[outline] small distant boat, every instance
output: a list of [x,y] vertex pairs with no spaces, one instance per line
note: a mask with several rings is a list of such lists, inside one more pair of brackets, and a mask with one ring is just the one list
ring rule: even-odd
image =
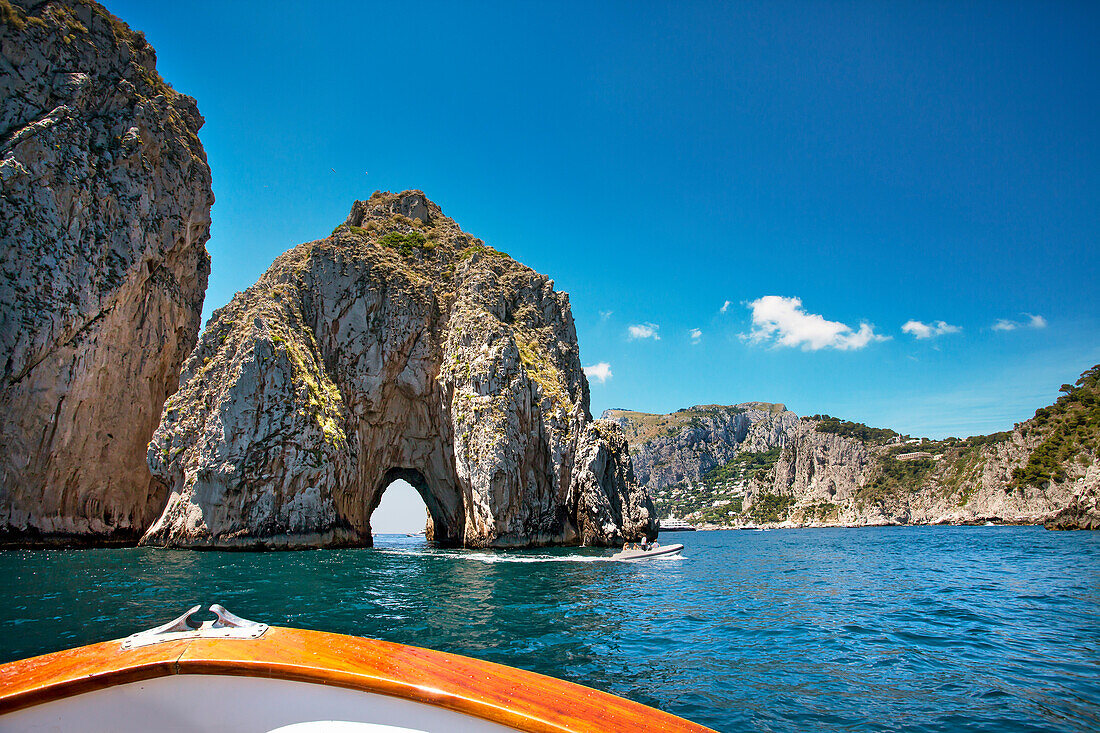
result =
[[674,517],[664,518],[659,520],[659,531],[663,532],[686,531],[696,531],[696,527],[685,521]]
[[683,548],[683,544],[676,544],[665,546],[657,544],[650,546],[649,550],[635,549],[625,549],[612,556],[612,560],[626,560],[628,561],[639,560],[680,555]]
[[426,534],[426,530],[420,530],[420,531],[412,533],[406,533],[405,537],[411,537],[422,536]]
[[305,630],[274,627],[240,618],[214,604],[215,621],[197,620],[198,605],[170,623],[126,637],[0,665],[0,731],[250,731],[273,733],[317,731],[367,732],[458,731],[485,733],[512,730],[548,733],[574,731],[701,733],[711,730],[656,709],[576,684],[506,666],[405,645]]

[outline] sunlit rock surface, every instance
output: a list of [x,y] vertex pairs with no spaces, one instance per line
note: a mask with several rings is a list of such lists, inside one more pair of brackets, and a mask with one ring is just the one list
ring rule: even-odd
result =
[[300,245],[280,256],[258,282],[216,313],[183,368],[180,391],[167,403],[163,420],[149,447],[148,465],[169,496],[167,507],[142,540],[148,545],[233,547],[303,547],[371,544],[370,516],[390,482],[401,477],[418,489],[430,512],[429,535],[443,544],[499,547],[556,544],[614,544],[656,532],[649,494],[635,484],[624,438],[615,424],[592,420],[568,297],[546,278],[465,233],[417,190],[357,200],[347,221],[327,239]]
[[165,398],[175,390],[180,366],[196,342],[209,267],[206,249],[213,196],[205,154],[196,134],[203,122],[193,99],[170,89],[157,73],[155,53],[143,38],[94,2],[4,2],[0,22],[0,448],[0,541],[14,544],[135,542],[161,511],[166,496],[152,481],[144,458]]
[[618,409],[605,411],[604,417],[620,425],[631,442],[633,465],[641,483],[649,488],[658,506],[704,525],[847,526],[909,524],[1044,524],[1053,529],[1100,529],[1100,367],[1087,369],[1073,385],[1062,385],[1059,400],[1007,431],[984,436],[924,440],[819,415],[800,418],[780,405],[754,402],[731,406],[702,405],[667,414],[651,414]]

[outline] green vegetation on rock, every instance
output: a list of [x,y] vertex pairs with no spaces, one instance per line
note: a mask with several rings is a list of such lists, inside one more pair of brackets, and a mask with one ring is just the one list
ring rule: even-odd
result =
[[541,346],[536,338],[524,336],[517,331],[514,335],[521,362],[527,375],[541,387],[543,394],[550,398],[554,405],[563,409],[568,412],[571,406],[570,400],[566,389],[563,384],[563,377],[551,358],[544,354]]
[[903,492],[908,493],[920,489],[935,464],[932,459],[924,458],[902,461],[888,454],[880,457],[880,472],[871,482],[857,491],[857,498],[873,502],[881,502],[890,494]]
[[395,249],[403,256],[407,257],[412,255],[415,249],[420,248],[425,248],[427,241],[426,237],[418,231],[414,231],[404,234],[395,231],[391,231],[380,238],[379,243],[387,247]]
[[1085,451],[1095,455],[1100,437],[1100,365],[1095,365],[1080,376],[1075,385],[1064,384],[1059,391],[1063,393],[1052,406],[1038,409],[1026,430],[1043,435],[1043,440],[1030,455],[1026,464],[1014,470],[1013,482],[1016,487],[1031,486],[1039,487],[1051,481],[1066,481],[1068,464]]
[[897,432],[887,428],[872,428],[862,423],[846,421],[827,415],[813,415],[810,419],[819,421],[816,427],[817,432],[834,434],[846,437],[851,437],[866,443],[882,443],[899,436]]
[[1007,431],[1002,431],[986,435],[972,436],[962,441],[957,441],[968,447],[975,448],[1005,441],[1011,437],[1011,432]]
[[795,501],[793,496],[783,496],[765,492],[755,499],[748,512],[748,518],[757,523],[778,523],[787,519],[791,508]]
[[[663,415],[614,409],[604,415],[623,424],[643,480],[648,481],[661,516],[676,515],[694,523],[727,526],[786,522],[790,524],[984,522],[992,518],[1012,523],[1037,521],[1075,496],[1091,502],[1097,493],[1094,468],[1100,455],[1100,364],[1085,371],[1073,385],[1062,385],[1058,400],[1012,430],[961,438],[913,439],[896,431],[818,414],[782,426],[785,448],[762,453],[728,452],[730,430],[716,431],[717,419],[768,405],[755,402],[726,407],[713,405],[694,407]],[[1084,527],[1093,526],[1079,515],[1073,521]],[[779,460],[783,471],[774,470]]]
[[[306,392],[306,405],[322,432],[327,443],[338,448],[346,447],[347,437],[343,428],[343,399],[338,388],[321,366],[321,361],[318,357],[316,343],[311,330],[303,327],[298,339],[288,332],[281,333],[273,329],[270,336],[273,346],[284,351],[293,371],[293,376],[304,385]],[[295,325],[301,325],[301,315],[295,310],[288,322]]]
[[669,414],[656,414],[620,409],[613,409],[605,411],[605,417],[621,422],[632,443],[644,443],[660,437],[672,437],[687,429],[708,427],[706,421],[728,421],[750,410],[758,410],[772,414],[778,414],[785,411],[785,405],[779,404],[755,402],[729,406],[709,404],[683,408]]
[[822,523],[831,522],[837,522],[840,510],[840,505],[827,501],[823,501],[816,503],[806,505],[795,511],[801,513],[801,520],[804,522],[818,522]]
[[759,480],[763,479],[768,470],[774,467],[781,453],[781,447],[776,447],[766,452],[743,452],[727,463],[709,471],[702,477],[703,483],[709,486],[713,486],[750,478]]
[[40,27],[46,27],[46,23],[39,18],[27,15],[21,7],[12,5],[8,0],[0,0],[0,22],[12,25],[16,30],[24,30],[28,23]]
[[730,461],[709,471],[703,475],[699,486],[692,488],[683,483],[668,487],[655,495],[655,503],[662,516],[673,515],[687,517],[692,521],[721,525],[733,525],[742,513],[746,487],[749,482],[763,480],[776,463],[781,453],[781,448],[777,447],[765,452],[754,452],[746,451],[738,454]]

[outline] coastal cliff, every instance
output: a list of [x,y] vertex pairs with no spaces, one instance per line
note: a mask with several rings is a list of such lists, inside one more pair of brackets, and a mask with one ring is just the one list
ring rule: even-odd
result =
[[13,4],[0,0],[0,232],[0,445],[0,544],[134,543],[159,513],[166,498],[162,484],[153,482],[145,461],[146,446],[158,423],[164,399],[176,389],[180,366],[196,341],[210,266],[206,249],[213,198],[210,173],[197,133],[203,123],[194,100],[171,89],[156,72],[156,55],[145,39],[94,2],[69,0],[30,1]]
[[[772,525],[789,526],[846,526],[900,524],[1044,523],[1052,529],[1100,528],[1100,467],[1096,462],[1100,445],[1100,365],[1085,372],[1074,385],[1063,385],[1060,399],[1007,432],[964,439],[925,440],[826,416],[799,417],[776,406],[767,415],[751,413],[751,403],[732,407],[700,406],[664,416],[617,410],[606,411],[603,416],[620,424],[628,436],[637,436],[631,450],[637,474],[652,490],[659,512],[685,515],[691,521],[718,526]],[[729,429],[729,419],[715,421],[714,415],[744,415],[749,427],[742,432]],[[767,439],[744,440],[755,432],[763,431]]]
[[170,499],[142,544],[188,547],[254,547],[285,548],[371,544],[370,515],[393,479],[405,479],[417,489],[429,510],[428,536],[445,545],[505,547],[556,544],[610,545],[657,532],[649,493],[636,484],[621,429],[612,422],[592,420],[568,296],[553,289],[553,282],[461,230],[418,190],[355,201],[348,219],[326,239],[302,244],[280,256],[258,282],[215,313],[182,371],[180,391],[170,399],[147,454],[152,473]]
[[667,415],[655,415],[618,409],[606,410],[601,417],[620,425],[631,445],[631,456],[638,481],[656,492],[684,483],[698,483],[707,472],[727,463],[741,451],[764,451],[783,445],[788,430],[798,422],[798,417],[780,404],[754,402],[731,406],[702,405]]

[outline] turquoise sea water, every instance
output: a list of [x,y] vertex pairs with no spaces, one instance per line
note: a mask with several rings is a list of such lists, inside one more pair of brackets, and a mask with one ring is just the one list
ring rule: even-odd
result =
[[936,527],[704,532],[667,534],[661,540],[686,544],[684,559],[632,564],[609,562],[610,550],[566,549],[506,552],[436,550],[417,539],[380,535],[375,549],[270,553],[187,552],[140,549],[0,552],[0,662],[124,635],[168,620],[195,603],[221,602],[238,615],[270,623],[367,636],[474,656],[579,682],[670,711],[720,730],[804,731],[808,730],[1019,731],[1100,729],[1100,533],[1058,533],[1030,527]]

